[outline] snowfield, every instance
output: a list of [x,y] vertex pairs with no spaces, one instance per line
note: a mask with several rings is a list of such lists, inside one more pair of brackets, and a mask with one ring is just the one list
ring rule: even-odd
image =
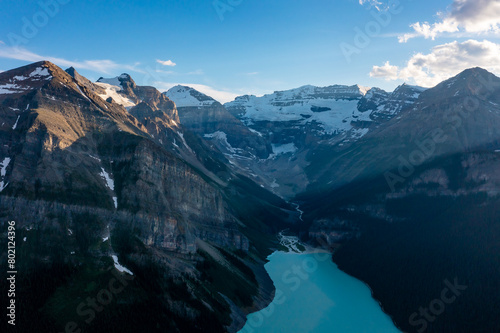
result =
[[4,178],[6,175],[6,170],[11,161],[11,158],[7,157],[5,157],[3,161],[0,164],[0,179],[1,177],[0,186],[0,192],[1,192],[7,187],[8,183],[6,185],[4,182]]
[[297,122],[299,126],[314,122],[319,124],[324,130],[325,134],[332,134],[336,132],[344,132],[352,129],[351,121],[371,121],[369,112],[358,112],[358,102],[367,92],[369,88],[357,86],[332,86],[323,88],[311,86],[305,86],[287,91],[282,91],[260,97],[252,96],[244,96],[224,105],[229,108],[234,107],[242,108],[244,112],[241,116],[247,127],[258,121],[285,122]]
[[[127,97],[119,93],[122,89],[121,85],[117,78],[115,78],[119,85],[113,85],[108,83],[102,82],[96,82],[95,84],[100,86],[106,90],[105,94],[99,94],[100,97],[105,100],[110,97],[112,98],[114,102],[123,106],[126,108],[130,108],[136,105],[136,103]],[[113,79],[101,79],[101,81],[108,81],[114,82]]]
[[174,87],[170,89],[164,93],[170,100],[174,101],[177,107],[193,107],[210,106],[217,101],[189,87],[179,85]]

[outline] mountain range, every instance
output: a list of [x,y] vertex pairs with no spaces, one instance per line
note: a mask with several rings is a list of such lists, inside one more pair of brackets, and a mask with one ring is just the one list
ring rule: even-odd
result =
[[[411,314],[437,297],[443,280],[457,278],[469,287],[459,302],[452,303],[438,320],[425,324],[428,332],[492,332],[500,329],[497,291],[500,282],[500,195],[500,78],[480,68],[469,69],[429,89],[403,84],[392,92],[357,85],[307,86],[260,96],[241,96],[224,105],[189,86],[176,86],[161,94],[155,87],[138,86],[129,74],[91,82],[72,68],[64,70],[49,62],[40,62],[0,73],[0,204],[4,231],[7,220],[17,220],[17,257],[22,282],[20,319],[37,312],[36,320],[23,320],[22,328],[41,332],[63,330],[70,324],[90,332],[132,330],[187,332],[235,332],[243,326],[247,314],[264,307],[273,299],[274,287],[263,267],[267,255],[280,247],[275,233],[287,228],[308,244],[327,246],[340,268],[369,284],[375,297],[403,332],[418,332],[423,324],[409,320]],[[113,273],[130,279],[130,287],[98,317],[90,319],[75,312],[86,297],[96,295]]]

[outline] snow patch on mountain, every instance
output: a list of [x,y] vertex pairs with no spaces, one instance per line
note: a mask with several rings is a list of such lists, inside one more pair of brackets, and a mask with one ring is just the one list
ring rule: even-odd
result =
[[78,90],[83,97],[90,102],[91,102],[90,100],[84,93],[81,89],[78,84],[76,86]]
[[17,84],[7,83],[6,84],[0,85],[0,94],[12,94],[21,93],[24,91],[28,90],[28,87],[23,87]]
[[119,79],[119,77],[109,78],[102,78],[102,77],[95,83],[101,83],[119,87],[121,91],[121,83]]
[[257,134],[258,136],[263,137],[263,134],[256,130],[251,128],[248,128],[251,132]]
[[[110,96],[114,102],[123,106],[126,108],[131,108],[137,104],[129,98],[119,93],[123,88],[119,85],[114,85],[103,81],[108,81],[113,79],[100,79],[100,82],[94,83],[105,89],[105,94],[101,94],[99,95],[102,99],[107,100]],[[117,78],[114,79],[118,80]]]
[[[105,170],[105,169],[101,167],[101,172],[99,175],[105,180],[106,184],[106,185],[110,190],[114,192],[115,187],[114,185],[114,181],[110,176]],[[118,197],[114,196],[112,197],[115,208],[117,208],[117,198]]]
[[369,129],[367,128],[363,128],[361,129],[354,129],[351,131],[352,135],[353,138],[358,139],[362,137],[368,133],[369,131]]
[[21,93],[30,89],[31,89],[29,82],[24,82],[28,80],[35,81],[48,80],[52,79],[52,76],[47,68],[37,67],[30,74],[24,75],[17,75],[9,78],[8,82],[3,83],[0,87],[0,94],[12,94]]
[[167,97],[175,103],[177,107],[196,107],[209,106],[213,105],[216,101],[210,97],[190,87],[178,85],[178,86],[173,87],[164,93]]
[[4,179],[6,175],[6,172],[7,168],[11,161],[11,158],[7,157],[5,157],[3,161],[0,164],[0,179],[1,177],[0,186],[0,192],[1,192],[7,187],[8,183],[6,184],[5,185]]
[[103,178],[104,178],[106,182],[106,186],[111,190],[114,191],[114,182],[106,171],[101,167],[102,172],[99,175]]
[[177,133],[184,145],[190,152],[194,154],[193,150],[190,148],[186,141],[184,137],[184,134],[182,132],[178,131],[175,133]]
[[357,95],[358,98],[349,99],[345,98],[336,98],[331,96],[325,97],[319,96],[313,99],[312,95],[307,95],[307,91],[313,91],[311,87],[306,86],[301,88],[299,91],[295,90],[269,95],[264,95],[263,97],[249,96],[237,99],[233,102],[225,104],[228,108],[235,107],[244,109],[244,113],[240,116],[245,125],[250,126],[258,121],[285,122],[296,121],[299,126],[314,122],[321,125],[327,134],[346,131],[352,128],[351,121],[371,121],[370,116],[370,112],[362,112],[358,111],[358,102],[361,97],[359,90],[351,89],[335,89],[331,94],[336,94],[336,90],[350,94]]
[[367,87],[358,85],[357,86],[359,89],[360,93],[364,96],[368,93],[367,92],[371,90],[371,87]]
[[49,72],[47,68],[43,68],[39,67],[32,72],[27,76],[15,76],[9,81],[22,81],[26,80],[30,78],[34,80],[51,79],[52,77]]
[[112,260],[113,258],[115,268],[119,271],[123,273],[124,272],[125,272],[131,275],[134,275],[130,270],[123,266],[119,263],[118,258],[116,255],[112,255]]
[[213,139],[215,139],[222,143],[222,144],[228,151],[232,153],[236,153],[238,151],[231,146],[227,140],[227,134],[221,131],[216,131],[216,132],[204,135],[204,138]]
[[44,68],[38,67],[31,73],[29,75],[30,78],[46,79],[47,80],[52,78],[48,70],[48,68]]
[[272,146],[273,154],[268,158],[274,158],[279,155],[284,154],[289,154],[287,153],[294,154],[298,149],[294,143],[288,143],[286,144],[272,144]]
[[20,118],[20,115],[18,115],[18,116],[15,123],[12,128],[14,130],[17,128],[18,122]]

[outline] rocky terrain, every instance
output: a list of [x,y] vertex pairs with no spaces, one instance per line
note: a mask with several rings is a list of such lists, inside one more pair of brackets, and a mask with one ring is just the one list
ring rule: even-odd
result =
[[361,177],[370,177],[396,169],[400,169],[404,172],[386,173],[392,189],[405,177],[404,169],[410,169],[439,156],[460,152],[485,149],[492,151],[498,148],[499,142],[498,131],[500,111],[498,107],[498,90],[500,86],[500,79],[482,69],[470,69],[422,93],[416,102],[402,111],[384,125],[374,130],[349,147],[334,147],[330,152],[330,160],[320,159],[311,163],[309,171],[311,175],[315,175],[317,184],[328,184],[328,186],[337,186]]
[[[255,181],[280,196],[290,199],[307,188],[314,180],[315,175],[308,175],[307,167],[317,158],[315,152],[334,147],[346,147],[355,142],[414,103],[424,88],[402,85],[392,93],[388,93],[378,88],[336,85],[328,87],[306,86],[259,97],[253,96],[241,96],[223,106],[211,98],[191,88],[181,86],[173,87],[165,94],[178,105],[181,122],[213,144],[224,153],[234,169],[248,175]],[[280,172],[287,169],[287,173]]]
[[267,159],[272,152],[271,147],[262,136],[247,127],[227,111],[221,104],[210,97],[199,92],[191,88],[183,86],[175,86],[163,94],[169,98],[176,101],[180,119],[182,124],[193,132],[203,137],[211,140],[217,147],[222,152],[229,158],[237,156],[243,159]]
[[[257,181],[261,181],[267,188],[284,197],[291,197],[303,191],[315,181],[315,176],[307,171],[311,163],[323,156],[323,150],[328,150],[334,147],[346,147],[357,141],[382,124],[397,115],[401,110],[410,106],[424,89],[405,85],[401,86],[391,94],[377,88],[366,88],[358,86],[349,86],[335,85],[327,87],[306,86],[286,91],[280,91],[260,97],[250,96],[237,97],[235,101],[224,104],[228,111],[234,115],[250,128],[258,133],[270,143],[273,149],[271,157],[265,160],[248,160],[239,162],[254,173]],[[286,174],[280,171],[285,169],[289,171]]]
[[[258,97],[244,95],[224,105],[190,87],[177,86],[162,94],[153,87],[138,86],[128,74],[91,82],[71,67],[65,71],[49,62],[41,62],[0,73],[0,208],[3,231],[7,220],[16,220],[22,294],[21,317],[37,319],[24,321],[22,329],[43,332],[61,331],[74,324],[83,331],[96,332],[132,330],[187,332],[235,332],[244,325],[246,314],[266,306],[272,298],[274,287],[263,267],[267,255],[278,246],[277,234],[287,228],[306,242],[330,248],[339,267],[369,284],[375,297],[403,331],[418,331],[422,322],[409,321],[412,313],[435,298],[444,280],[456,277],[470,288],[460,301],[453,303],[439,320],[427,323],[428,332],[497,332],[498,298],[483,295],[497,295],[500,263],[499,222],[500,79],[481,68],[469,69],[429,90],[404,84],[390,93],[377,88],[335,85],[327,87],[305,86]],[[88,297],[96,296],[113,275],[130,286],[92,320],[82,313],[80,305]]]
[[[422,93],[414,105],[346,149],[316,165],[318,177],[317,185],[297,197],[303,203],[304,217],[313,232],[304,233],[304,238],[319,237],[337,247],[334,257],[340,268],[369,284],[375,297],[404,332],[491,332],[499,330],[497,296],[500,263],[499,194],[500,185],[497,174],[500,167],[499,147],[500,141],[498,99],[500,79],[479,68],[468,70]],[[448,305],[445,312],[439,316],[424,317],[420,311],[438,296],[446,279],[455,280],[468,287],[459,300]],[[353,238],[353,229],[358,234]]]
[[[365,89],[358,86],[304,87],[261,97],[243,96],[225,105],[228,111],[271,144],[274,153],[267,159],[239,160],[233,156],[228,157],[243,170],[249,171],[252,178],[276,193],[300,203],[304,222],[296,230],[304,241],[336,249],[334,259],[342,269],[369,284],[375,296],[401,329],[407,332],[490,332],[499,330],[496,290],[500,279],[499,264],[498,202],[500,185],[498,179],[500,141],[499,78],[481,68],[472,68],[428,90],[404,84],[390,94],[378,88]],[[458,279],[470,289],[463,299],[447,306],[445,314],[429,321],[418,315],[418,309],[433,300],[443,287],[443,281]]]
[[[215,151],[181,125],[173,102],[153,88],[136,86],[130,76],[121,76],[122,97],[134,102],[125,109],[120,98],[106,95],[104,84],[93,83],[81,76],[73,69],[63,70],[49,62],[40,62],[0,74],[1,162],[1,190],[0,203],[3,219],[16,220],[19,240],[18,255],[23,280],[22,315],[35,311],[39,320],[22,320],[21,328],[42,331],[63,330],[67,322],[75,322],[85,331],[106,331],[105,319],[125,314],[132,317],[125,324],[179,331],[204,331],[206,325],[220,331],[227,329],[233,331],[243,324],[245,313],[270,301],[272,286],[262,267],[263,260],[275,241],[273,234],[285,224],[298,220],[293,207],[227,167],[222,154]],[[103,317],[90,323],[75,312],[81,297],[100,291],[98,282],[110,275],[112,263],[122,274],[136,277],[128,295],[118,303],[114,303]],[[133,311],[147,299],[157,305],[149,318],[142,318]],[[83,293],[76,298],[68,297],[79,290]]]

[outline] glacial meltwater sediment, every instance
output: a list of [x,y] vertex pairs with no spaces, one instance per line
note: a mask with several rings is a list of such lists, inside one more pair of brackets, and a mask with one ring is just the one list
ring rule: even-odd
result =
[[[351,333],[395,333],[400,332],[394,325],[389,316],[383,312],[379,304],[372,298],[370,289],[362,282],[350,276],[338,269],[332,261],[329,253],[316,252],[298,253],[296,251],[286,252],[277,251],[268,258],[269,262],[265,266],[276,287],[276,293],[273,302],[266,308],[247,317],[247,323],[239,333],[278,333],[282,332],[291,333]],[[290,237],[282,240],[282,244],[286,244],[289,251],[297,247],[290,245]]]

